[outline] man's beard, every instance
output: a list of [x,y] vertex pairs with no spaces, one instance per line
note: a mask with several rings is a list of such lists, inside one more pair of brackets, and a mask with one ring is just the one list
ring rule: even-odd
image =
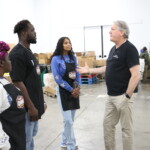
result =
[[28,43],[36,44],[37,43],[36,38],[34,39],[28,39]]

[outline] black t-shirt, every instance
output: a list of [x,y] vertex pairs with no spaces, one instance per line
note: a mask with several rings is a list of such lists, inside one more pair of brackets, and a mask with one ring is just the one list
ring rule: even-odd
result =
[[11,77],[13,82],[18,82],[20,81],[24,83],[29,94],[30,98],[35,106],[38,110],[39,114],[39,118],[41,118],[41,116],[44,112],[44,102],[42,86],[40,75],[40,70],[37,59],[36,58],[33,54],[31,50],[29,49],[24,48],[22,45],[18,44],[12,49],[12,50],[9,55],[12,65],[12,71],[10,74]]
[[[107,60],[106,75],[106,83],[108,91],[108,95],[113,96],[117,96],[122,94],[126,92],[131,74],[129,69],[134,66],[139,64],[139,56],[138,52],[136,48],[133,44],[128,41],[124,42],[119,48],[116,49],[115,45],[111,50],[109,54],[109,56]],[[137,88],[136,87],[135,92],[137,92]]]

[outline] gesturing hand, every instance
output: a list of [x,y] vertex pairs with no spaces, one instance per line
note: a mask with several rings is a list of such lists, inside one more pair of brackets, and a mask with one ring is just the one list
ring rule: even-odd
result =
[[78,72],[81,74],[85,73],[89,73],[89,67],[87,63],[86,62],[84,67],[82,67],[78,66],[76,70]]

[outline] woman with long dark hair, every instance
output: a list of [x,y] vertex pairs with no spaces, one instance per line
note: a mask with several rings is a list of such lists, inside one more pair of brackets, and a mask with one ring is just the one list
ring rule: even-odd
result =
[[64,129],[62,133],[61,148],[64,150],[77,150],[78,148],[76,144],[76,140],[74,134],[73,126],[75,115],[76,109],[80,108],[79,102],[80,84],[80,76],[78,72],[76,71],[77,63],[76,56],[75,58],[74,53],[72,49],[72,45],[70,39],[67,37],[63,37],[58,40],[58,42],[56,48],[51,58],[51,67],[53,75],[55,80],[58,85],[57,90],[57,99],[61,109],[64,121]]

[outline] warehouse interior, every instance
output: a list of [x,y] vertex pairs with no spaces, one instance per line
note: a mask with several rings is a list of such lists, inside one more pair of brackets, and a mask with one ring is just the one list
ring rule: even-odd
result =
[[[23,19],[27,19],[34,25],[37,36],[37,44],[32,44],[31,48],[40,65],[41,73],[41,81],[43,86],[44,98],[48,106],[46,111],[39,123],[39,130],[37,135],[35,138],[35,150],[59,150],[60,146],[61,134],[63,126],[63,119],[57,102],[56,91],[56,86],[50,67],[50,58],[55,50],[57,41],[61,37],[66,36],[71,39],[73,50],[77,58],[79,66],[84,66],[86,62],[90,68],[102,67],[106,65],[106,62],[110,49],[115,44],[110,41],[109,33],[112,22],[116,20],[123,20],[128,23],[130,30],[129,40],[135,45],[139,53],[144,46],[147,47],[148,53],[150,53],[150,28],[149,30],[150,22],[148,15],[150,12],[150,0],[125,0],[76,0],[12,0],[1,1],[0,2],[1,9],[0,10],[1,17],[0,30],[0,41],[4,41],[8,43],[12,49],[18,42],[17,35],[13,34],[14,25],[19,21]],[[103,125],[105,102],[107,98],[107,92],[105,80],[105,75],[94,74],[94,75],[85,74],[81,76],[81,85],[80,104],[81,108],[76,113],[74,128],[79,150],[104,150]],[[144,71],[145,65],[143,59],[140,59],[140,63],[141,79],[139,83],[139,91],[136,99],[134,103],[134,150],[149,150],[150,148],[150,97],[149,93],[150,87],[150,64],[146,72]],[[116,133],[116,150],[122,150],[122,137],[120,125],[118,123]],[[9,74],[8,73],[4,76],[11,81]]]
[[[104,111],[105,101],[107,96],[105,82],[101,81],[101,82],[95,84],[87,85],[82,85],[80,100],[81,98],[81,108],[77,112],[74,127],[76,137],[78,145],[80,150],[104,150],[103,129],[103,123]],[[55,98],[45,96],[48,105],[48,109],[43,117],[40,121],[39,131],[37,136],[35,138],[35,150],[55,150],[60,149],[60,145],[59,145],[61,137],[61,132],[63,127],[62,123],[62,118],[60,110],[57,102]],[[150,100],[149,91],[150,89],[149,84],[140,84],[139,88],[139,92],[136,100],[134,104],[134,136],[135,136],[134,140],[135,150],[149,150],[150,146],[149,140],[150,138],[150,120],[149,122]],[[116,130],[116,150],[122,150],[122,136],[121,131],[120,124],[118,124]]]

